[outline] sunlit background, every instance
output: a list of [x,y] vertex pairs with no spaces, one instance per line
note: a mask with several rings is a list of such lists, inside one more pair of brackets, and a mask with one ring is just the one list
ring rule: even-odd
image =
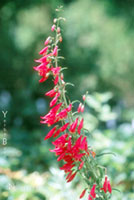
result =
[[[83,94],[88,90],[87,106],[85,110],[85,126],[89,131],[89,143],[98,154],[103,153],[109,153],[97,158],[98,162],[106,167],[113,187],[118,190],[113,190],[112,200],[134,200],[134,0],[129,0],[56,0],[0,0],[0,97],[0,200],[77,200],[84,187],[84,185],[77,176],[73,183],[66,183],[64,175],[59,169],[62,163],[57,163],[56,158],[49,150],[52,146],[50,141],[44,141],[44,137],[49,129],[47,127],[40,125],[40,115],[47,114],[49,99],[44,97],[44,93],[49,90],[52,86],[51,82],[39,84],[38,81],[39,78],[33,69],[34,64],[34,59],[39,58],[38,51],[43,48],[44,41],[51,33],[50,29],[52,25],[53,18],[57,16],[55,10],[60,5],[64,5],[64,11],[60,14],[66,18],[66,22],[62,23],[62,29],[63,41],[60,54],[66,58],[60,65],[68,68],[65,72],[65,81],[74,83],[76,87],[68,86],[68,94],[72,100],[78,99],[81,100]],[[5,120],[2,111],[8,111]]]

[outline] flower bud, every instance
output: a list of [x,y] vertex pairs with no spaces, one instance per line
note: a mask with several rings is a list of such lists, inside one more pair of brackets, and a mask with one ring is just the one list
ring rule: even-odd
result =
[[54,31],[56,26],[54,25],[56,24],[52,25],[51,29],[52,33]]
[[80,164],[78,169],[80,170],[80,168],[81,170],[84,164],[84,161],[83,160]]
[[65,84],[64,80],[61,80],[63,87]]
[[57,47],[56,45],[53,51],[53,56],[57,56],[58,49],[58,45]]
[[45,41],[44,44],[45,46],[49,44],[50,42],[50,37],[51,39],[50,35]]
[[81,108],[81,112],[84,112],[84,105],[82,105]]
[[40,54],[45,54],[47,52],[48,48],[48,46],[46,46],[46,47],[42,49],[39,53]]
[[79,198],[81,198],[79,199],[83,198],[86,192],[86,189],[84,189],[81,194]]
[[61,80],[65,79],[64,78],[64,74],[62,72],[61,74]]
[[54,17],[53,23],[56,23],[57,21],[56,17],[55,19]]
[[61,43],[62,41],[62,37],[60,35],[59,40]]
[[81,111],[82,103],[80,103],[78,107],[77,112],[80,113]]
[[57,33],[60,33],[61,29],[60,31],[60,27],[57,28]]
[[83,98],[83,101],[85,101],[86,97],[84,94],[82,98]]

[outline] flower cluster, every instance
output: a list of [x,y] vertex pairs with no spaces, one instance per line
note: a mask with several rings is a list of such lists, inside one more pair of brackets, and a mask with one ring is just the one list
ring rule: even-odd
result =
[[51,143],[54,145],[54,149],[49,150],[55,153],[57,157],[57,161],[63,160],[64,164],[60,169],[66,173],[66,178],[67,182],[72,181],[75,177],[78,172],[81,175],[85,181],[87,185],[79,197],[82,198],[85,194],[88,189],[88,200],[92,200],[96,198],[96,196],[102,199],[106,198],[106,199],[110,198],[107,194],[112,192],[111,186],[106,175],[105,178],[104,185],[102,182],[102,178],[100,174],[97,167],[95,158],[96,154],[88,145],[87,138],[84,134],[83,124],[85,120],[81,117],[81,113],[84,112],[84,107],[86,96],[83,96],[83,102],[78,105],[76,117],[75,119],[73,111],[73,103],[72,103],[66,99],[66,85],[62,71],[64,71],[62,67],[58,65],[58,61],[60,57],[58,56],[59,50],[59,42],[62,42],[62,37],[61,30],[59,26],[60,21],[65,19],[61,18],[54,19],[54,23],[51,28],[51,32],[55,32],[55,37],[50,36],[46,39],[44,43],[44,47],[39,53],[42,57],[34,61],[40,64],[33,69],[36,70],[41,78],[38,82],[45,82],[50,76],[53,81],[53,88],[49,91],[44,94],[52,99],[49,104],[50,108],[49,112],[45,115],[41,117],[41,123],[48,125],[48,127],[52,126],[51,130],[45,136],[44,140],[51,138],[56,138],[57,139]]

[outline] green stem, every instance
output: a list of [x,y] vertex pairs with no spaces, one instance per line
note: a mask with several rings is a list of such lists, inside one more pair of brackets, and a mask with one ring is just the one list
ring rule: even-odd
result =
[[[89,181],[88,172],[91,171],[92,173],[92,177],[95,182],[97,181],[95,180],[100,180],[99,185],[100,188],[101,186],[101,181],[98,173],[96,172],[98,172],[97,167],[94,162],[94,161],[86,157],[88,156],[86,155],[82,158],[84,162],[85,160],[85,163],[86,169],[82,171],[80,170],[79,169],[79,174],[82,176],[88,187],[90,189]],[[61,78],[61,74],[60,72],[59,79],[59,86],[61,89],[61,101],[64,102],[65,107],[67,108],[68,106],[68,104],[65,93],[65,86],[63,86]],[[56,30],[55,29],[56,33],[56,34],[54,46],[55,46],[55,48],[58,43],[58,36],[57,29],[59,24],[59,20],[57,21]],[[68,112],[68,119],[70,123],[70,125],[73,121],[73,116],[71,112]],[[100,200],[107,200],[107,195],[105,194],[104,193],[102,198],[99,194],[99,196]],[[57,51],[57,56],[55,58],[55,67],[58,67],[58,53]],[[74,143],[78,137],[75,133],[75,136],[73,133],[72,138]]]

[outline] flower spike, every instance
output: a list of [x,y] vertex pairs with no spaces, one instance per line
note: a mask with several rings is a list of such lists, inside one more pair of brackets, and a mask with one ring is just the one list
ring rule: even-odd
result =
[[[98,172],[100,169],[96,159],[96,154],[93,149],[88,143],[88,139],[85,135],[85,131],[83,127],[84,120],[81,116],[84,110],[86,95],[82,96],[84,102],[79,104],[76,112],[74,112],[74,108],[70,99],[66,95],[66,84],[64,80],[64,77],[62,68],[59,64],[60,56],[58,56],[59,52],[59,45],[62,40],[62,34],[60,26],[60,21],[65,19],[61,17],[54,19],[53,23],[51,30],[55,36],[53,37],[49,36],[44,43],[45,47],[39,51],[40,58],[35,60],[38,65],[33,67],[40,77],[39,83],[47,81],[48,77],[52,82],[53,86],[51,90],[45,92],[45,96],[52,98],[49,104],[49,112],[43,116],[40,117],[41,119],[40,123],[46,125],[52,129],[45,135],[44,141],[50,138],[56,141],[52,141],[53,148],[49,151],[55,153],[58,162],[62,161],[63,165],[59,168],[64,171],[66,175],[66,181],[71,182],[78,175],[76,174],[81,174],[86,186],[80,195],[80,199],[84,197],[87,190],[88,194],[88,200],[95,200],[96,198],[102,200],[108,198],[112,192],[112,190],[110,182],[106,175],[105,177],[104,184]],[[76,117],[74,118],[75,113]]]

